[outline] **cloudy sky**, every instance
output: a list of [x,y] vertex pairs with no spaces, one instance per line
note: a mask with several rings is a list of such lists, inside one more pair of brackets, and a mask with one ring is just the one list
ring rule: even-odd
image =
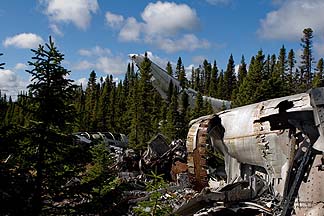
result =
[[238,65],[243,54],[247,61],[261,49],[267,54],[277,54],[282,45],[297,52],[300,48],[300,40],[303,28],[310,27],[314,29],[314,51],[315,59],[324,56],[324,0],[199,0],[173,1],[93,0],[30,0],[26,1],[10,0],[1,0],[0,17],[1,30],[0,39],[1,43],[0,53],[5,54],[0,57],[0,62],[6,62],[5,69],[0,71],[0,90],[10,95],[16,95],[16,92],[24,89],[28,82],[29,76],[25,71],[33,55],[31,50],[48,41],[48,37],[51,35],[60,51],[65,54],[64,66],[71,71],[71,78],[78,82],[86,82],[91,70],[95,70],[99,77],[111,74],[117,79],[122,79],[129,61],[128,54],[149,52],[151,59],[164,68],[168,60],[175,65],[179,55],[182,59],[185,67],[199,66],[205,58],[212,63],[215,59],[220,68],[225,69],[229,57],[232,53],[235,61]]

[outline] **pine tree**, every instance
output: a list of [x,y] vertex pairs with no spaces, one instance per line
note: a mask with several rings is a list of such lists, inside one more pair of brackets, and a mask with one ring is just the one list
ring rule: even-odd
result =
[[195,69],[194,72],[194,81],[193,86],[194,90],[198,91],[199,90],[201,89],[201,85],[200,87],[201,81],[201,71],[200,67],[199,67]]
[[97,126],[97,112],[98,94],[97,77],[95,71],[91,71],[86,90],[85,97],[85,110],[86,114],[84,119],[87,131],[91,131],[95,129]]
[[275,54],[273,54],[272,56],[271,54],[270,61],[270,69],[269,67],[270,71],[270,75],[273,75],[275,73],[277,58]]
[[178,96],[176,91],[174,91],[171,99],[171,103],[169,105],[168,110],[166,116],[166,123],[164,128],[162,132],[163,132],[163,134],[171,140],[175,140],[173,139],[177,138],[177,120],[179,115],[178,110]]
[[252,103],[258,102],[264,100],[264,98],[262,86],[264,86],[264,83],[262,83],[263,79],[264,62],[264,58],[263,51],[259,50],[257,55],[252,57],[251,60],[248,73],[242,84],[239,89],[238,93],[234,101],[234,105],[236,106],[240,106]]
[[217,93],[216,97],[220,99],[225,99],[225,93],[224,95],[225,89],[224,78],[223,74],[223,70],[221,70],[218,80],[217,87]]
[[271,62],[271,58],[270,55],[268,55],[266,61],[265,59],[264,68],[262,73],[263,75],[263,79],[266,80],[270,78],[273,74]]
[[209,115],[214,113],[214,111],[210,101],[209,100],[205,100],[204,103],[204,115]]
[[244,55],[242,55],[241,61],[238,71],[238,86],[240,86],[243,82],[243,81],[245,78],[247,74],[247,64],[246,66]]
[[98,111],[97,115],[98,123],[98,127],[97,125],[98,130],[102,131],[106,131],[110,129],[111,128],[108,128],[109,117],[108,115],[110,111],[110,95],[112,88],[112,83],[111,83],[108,75],[107,75],[103,84],[103,89],[101,94],[100,95],[98,103]]
[[193,89],[195,89],[195,70],[193,66],[191,70],[191,74],[190,85],[189,86]]
[[287,63],[288,69],[287,67],[288,73],[287,77],[288,81],[288,85],[289,91],[290,93],[294,93],[295,89],[295,87],[297,84],[295,79],[294,78],[293,70],[295,66],[296,61],[295,58],[295,54],[293,50],[294,49],[291,49],[288,54]]
[[286,50],[284,46],[282,46],[279,52],[278,58],[275,65],[272,71],[272,61],[269,55],[265,64],[264,71],[268,70],[266,71],[268,72],[264,72],[263,79],[261,85],[259,94],[262,95],[262,99],[265,100],[269,99],[286,95],[289,91],[289,89],[287,85],[288,81],[286,72],[287,70],[287,65]]
[[287,63],[286,50],[284,46],[282,46],[279,53],[278,59],[276,65],[276,72],[274,73],[278,73],[274,76],[279,77],[283,80],[281,81],[285,81],[286,79]]
[[171,99],[173,94],[175,90],[174,88],[175,88],[174,84],[173,84],[172,80],[170,80],[168,89],[167,94],[167,102],[168,104],[171,103]]
[[173,76],[173,71],[171,63],[168,61],[167,64],[166,69],[167,73],[171,76]]
[[315,76],[313,80],[313,87],[323,87],[323,78],[324,66],[324,62],[323,58],[320,58],[318,62],[315,71],[316,69],[316,73]]
[[116,171],[118,170],[108,168],[114,166],[114,156],[110,152],[105,143],[98,143],[93,146],[90,150],[91,156],[91,165],[82,176],[81,183],[83,187],[90,187],[91,191],[87,191],[91,198],[87,205],[89,209],[87,209],[86,214],[92,214],[105,215],[105,209],[109,209],[109,206],[112,206],[114,202],[116,202],[118,197],[114,196],[113,199],[109,199],[111,196],[110,192],[114,190],[120,183]]
[[198,91],[196,98],[194,107],[192,111],[192,118],[197,118],[204,115],[205,113],[203,98],[200,92]]
[[107,115],[107,127],[110,131],[115,132],[116,122],[116,115],[117,101],[116,84],[116,83],[112,81],[113,79],[111,75],[110,77],[110,81],[112,85],[112,86],[109,97],[109,109]]
[[302,83],[306,84],[301,87],[303,91],[305,91],[311,87],[313,75],[312,74],[313,63],[314,61],[312,50],[312,45],[313,31],[311,28],[307,28],[303,30],[303,36],[301,39],[301,47],[303,48],[303,52],[301,56],[301,62],[300,68]]
[[178,138],[185,139],[186,139],[188,131],[188,126],[190,119],[190,115],[189,98],[189,94],[188,96],[187,92],[182,92],[181,97],[181,107],[179,115],[180,117],[178,124],[179,124],[179,129],[180,127]]
[[179,80],[180,75],[181,71],[183,65],[181,57],[179,57],[177,61],[176,69],[175,73],[175,77]]
[[154,134],[152,124],[152,118],[151,114],[152,110],[153,92],[153,87],[151,81],[152,76],[150,67],[152,62],[147,58],[147,54],[145,54],[144,60],[141,64],[140,69],[140,77],[138,82],[137,97],[133,99],[133,103],[136,99],[138,101],[134,105],[133,110],[134,112],[131,124],[131,130],[129,140],[131,148],[132,146],[136,150],[142,150],[146,147],[147,143],[151,138]]
[[203,89],[203,93],[206,95],[208,95],[211,81],[211,72],[212,68],[210,63],[205,59],[203,62],[204,76]]
[[29,62],[29,65],[34,68],[26,71],[32,76],[31,83],[28,87],[31,95],[29,99],[32,106],[31,108],[33,121],[31,122],[29,130],[30,140],[30,148],[34,148],[35,158],[35,165],[31,165],[31,170],[34,166],[36,172],[34,200],[33,205],[34,215],[39,215],[45,206],[44,199],[62,196],[62,190],[61,186],[71,177],[72,172],[65,172],[74,168],[68,161],[66,155],[71,147],[71,142],[65,134],[72,131],[72,123],[75,118],[75,112],[74,107],[70,103],[72,98],[74,97],[75,87],[70,79],[66,78],[70,72],[62,67],[63,55],[58,51],[50,36],[49,43],[44,46],[40,45],[37,50],[32,50],[35,55],[33,58],[34,62]]
[[230,100],[232,96],[233,91],[236,87],[237,79],[236,81],[235,68],[234,60],[232,54],[231,54],[228,61],[227,68],[224,74],[224,91],[225,89],[224,96],[225,97],[224,99]]
[[185,69],[183,65],[182,65],[179,75],[179,80],[181,88],[183,89],[187,88],[187,81]]
[[216,97],[217,93],[217,92],[218,70],[217,65],[215,60],[211,71],[211,75],[209,89],[209,93],[208,95],[212,97]]

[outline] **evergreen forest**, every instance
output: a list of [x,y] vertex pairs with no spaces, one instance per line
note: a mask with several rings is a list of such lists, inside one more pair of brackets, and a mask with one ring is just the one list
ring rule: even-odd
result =
[[[169,61],[165,69],[167,73],[177,78],[182,88],[192,88],[198,92],[194,107],[189,107],[188,96],[170,83],[166,100],[161,97],[150,81],[152,77],[150,66],[151,62],[146,54],[139,70],[133,63],[129,63],[122,80],[115,83],[113,75],[108,75],[104,78],[98,78],[95,71],[90,72],[86,86],[78,86],[69,77],[70,71],[62,66],[64,55],[59,51],[50,37],[48,42],[31,51],[31,58],[28,63],[31,69],[26,71],[32,78],[26,92],[19,92],[16,100],[0,91],[0,211],[4,215],[119,215],[118,209],[122,209],[126,206],[121,197],[121,192],[130,188],[117,177],[118,170],[114,169],[114,160],[109,151],[101,142],[91,146],[80,144],[76,145],[71,134],[81,131],[106,131],[127,134],[130,148],[140,155],[146,149],[148,141],[158,133],[162,133],[170,141],[177,139],[186,139],[189,121],[198,117],[218,112],[207,102],[203,102],[202,95],[232,101],[232,108],[283,96],[305,92],[310,88],[324,86],[323,79],[324,63],[323,58],[314,59],[312,46],[313,30],[307,27],[301,34],[300,47],[302,51],[299,57],[294,49],[287,49],[283,44],[278,53],[268,54],[259,49],[248,61],[243,54],[236,63],[233,54],[229,56],[227,65],[219,66],[216,60],[204,60],[199,67],[193,68],[188,76],[180,56],[173,67]],[[5,68],[5,63],[1,63],[1,69]],[[234,67],[239,64],[238,72]]]

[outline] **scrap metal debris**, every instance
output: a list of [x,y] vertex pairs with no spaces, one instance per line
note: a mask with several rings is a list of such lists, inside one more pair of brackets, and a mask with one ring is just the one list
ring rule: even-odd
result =
[[[157,134],[148,144],[147,150],[141,155],[137,155],[133,150],[127,148],[127,142],[116,141],[115,137],[107,139],[107,133],[77,133],[80,142],[89,143],[96,139],[105,140],[118,162],[119,177],[125,181],[134,183],[134,190],[123,192],[130,206],[128,215],[134,215],[132,209],[137,203],[147,199],[153,191],[145,192],[145,183],[151,180],[149,175],[152,171],[162,175],[169,186],[159,190],[163,190],[161,201],[169,204],[177,215],[279,215],[283,216],[294,215],[324,215],[324,186],[322,181],[324,174],[324,88],[317,88],[305,93],[270,100],[220,112],[216,114],[201,117],[192,121],[186,140],[175,140],[170,142],[161,134]],[[173,197],[172,201],[167,197]]]

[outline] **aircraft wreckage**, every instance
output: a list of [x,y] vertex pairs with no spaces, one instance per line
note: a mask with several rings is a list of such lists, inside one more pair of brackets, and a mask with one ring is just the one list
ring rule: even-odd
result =
[[[238,206],[243,203],[244,207],[259,208],[260,212],[271,215],[289,215],[293,213],[297,215],[319,215],[324,213],[323,205],[324,199],[324,185],[322,181],[324,174],[324,160],[323,156],[324,146],[323,134],[324,114],[324,88],[317,88],[305,93],[275,99],[224,111],[216,114],[202,117],[192,121],[187,140],[188,161],[189,173],[195,177],[195,186],[199,189],[207,187],[209,183],[216,183],[224,185],[221,190],[211,194],[213,202],[223,202],[223,206],[233,205]],[[208,169],[208,148],[217,153],[224,162],[212,169]],[[191,207],[190,202],[179,210],[179,213],[188,211]],[[257,199],[257,203],[245,203]],[[214,177],[214,182],[209,181],[209,177]]]
[[[144,191],[143,182],[150,180],[142,175],[154,170],[163,173],[166,179],[176,184],[165,189],[164,196],[176,196],[171,202],[165,197],[161,199],[170,204],[174,210],[175,215],[277,215],[285,216],[292,215],[324,215],[324,185],[323,181],[324,173],[324,88],[314,88],[305,93],[279,98],[219,112],[215,114],[201,117],[190,122],[190,126],[186,141],[176,140],[169,145],[163,135],[159,134],[151,140],[146,151],[140,156],[136,155],[131,149],[127,149],[127,137],[122,134],[81,132],[74,134],[78,141],[89,144],[96,139],[102,140],[109,145],[116,158],[116,168],[120,170],[119,177],[128,181],[132,181],[139,187],[133,191],[126,191],[124,195],[130,207],[127,214],[134,215],[132,208],[139,202],[149,198],[149,193]],[[179,82],[154,63],[151,66],[154,87],[158,89],[162,97],[166,95],[167,88],[170,81],[181,91],[186,91],[191,97],[190,105],[193,105],[197,94],[193,89],[181,89]],[[230,102],[204,96],[204,100],[209,100],[214,108],[219,110],[225,107],[230,107]],[[139,67],[145,57],[133,55],[132,58]]]
[[[186,143],[187,158],[186,158],[190,182],[196,190],[201,192],[177,207],[174,213],[178,215],[291,215],[324,215],[324,88],[316,88],[304,93],[265,101],[245,106],[227,110],[211,115],[201,117],[191,121]],[[154,79],[153,83],[163,97],[170,80],[181,89],[178,81],[152,62],[151,68]],[[225,104],[226,108],[230,106],[230,102],[216,99],[211,99],[213,107],[218,109]],[[131,58],[139,67],[144,57],[139,55],[132,55]],[[194,100],[196,92],[191,89],[186,89]]]

